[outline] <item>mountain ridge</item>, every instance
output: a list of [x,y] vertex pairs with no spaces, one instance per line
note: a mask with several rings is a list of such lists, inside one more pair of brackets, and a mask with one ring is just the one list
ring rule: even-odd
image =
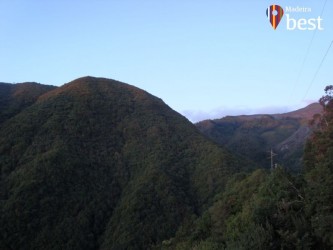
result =
[[269,162],[265,159],[269,156],[267,152],[273,149],[280,156],[277,156],[277,162],[295,171],[300,171],[302,167],[302,154],[305,143],[312,130],[309,124],[313,116],[319,112],[322,112],[322,108],[319,103],[313,103],[304,108],[291,112],[280,114],[262,114],[234,116],[227,116],[221,119],[205,120],[196,124],[197,128],[205,135],[217,143],[226,147],[233,153],[237,152],[248,157],[256,162],[260,162],[262,167],[269,167]]
[[55,86],[48,85],[44,85],[34,82],[26,82],[22,83],[14,84],[4,83],[0,83],[0,124],[6,120],[10,118],[31,105],[43,94],[56,88]]
[[207,204],[211,203],[215,194],[222,191],[229,176],[250,164],[246,160],[234,157],[226,150],[204,137],[193,124],[166,105],[161,99],[132,86],[104,78],[84,77],[44,93],[35,102],[9,118],[1,125],[0,136],[0,224],[0,246],[5,249],[35,249],[41,246],[45,249],[146,249],[174,236],[179,228],[186,221],[199,215]]

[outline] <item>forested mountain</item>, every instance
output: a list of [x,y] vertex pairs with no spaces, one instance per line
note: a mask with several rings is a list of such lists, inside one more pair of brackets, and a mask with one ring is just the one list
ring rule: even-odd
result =
[[[307,141],[304,154],[304,169],[299,175],[293,175],[281,167],[268,171],[241,157],[242,149],[234,155],[201,134],[199,130],[185,118],[171,109],[160,99],[133,86],[116,81],[102,78],[84,77],[57,88],[33,83],[13,85],[0,83],[0,112],[1,116],[0,133],[0,249],[157,249],[171,250],[246,249],[333,249],[333,86],[328,86],[324,97],[319,100],[323,111],[312,123],[311,128],[314,132]],[[254,131],[267,140],[278,142],[279,136],[297,133],[297,122],[308,125],[308,117],[303,120],[305,110],[284,115],[266,116],[248,123],[243,120],[238,128],[240,137],[245,130]],[[240,121],[229,117],[227,128],[233,129],[232,124]]]
[[275,160],[278,164],[288,168],[295,172],[300,172],[303,165],[302,159],[305,143],[312,130],[309,123],[313,116],[322,112],[322,106],[318,103],[314,103],[302,109],[284,114],[263,115],[233,116],[228,116],[221,119],[203,121],[196,124],[197,128],[204,134],[219,144],[224,146],[234,153],[241,154],[258,163],[262,168],[270,168],[270,162],[268,159],[268,153],[272,148],[276,154]]
[[2,84],[1,98],[0,153],[0,249],[149,249],[167,239],[174,237],[179,228],[186,227],[212,203],[214,195],[222,191],[229,177],[234,173],[250,167],[247,161],[234,157],[206,138],[186,119],[171,109],[161,100],[140,89],[117,81],[100,78],[84,77],[57,88],[33,84],[10,85]]
[[304,156],[304,171],[299,175],[292,175],[283,168],[279,167],[270,172],[266,170],[259,169],[247,174],[239,173],[230,178],[224,191],[215,196],[215,203],[206,210],[199,219],[195,220],[192,226],[180,233],[174,238],[164,243],[161,249],[244,249],[248,250],[257,249],[288,249],[292,250],[297,249],[333,249],[333,86],[329,86],[325,89],[326,95],[319,100],[323,110],[322,116],[317,116],[312,124],[315,132],[311,135],[306,144]]

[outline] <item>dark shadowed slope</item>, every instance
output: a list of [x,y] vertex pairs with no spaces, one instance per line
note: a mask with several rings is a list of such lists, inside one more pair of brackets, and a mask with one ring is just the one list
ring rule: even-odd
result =
[[0,165],[1,169],[0,190],[0,249],[148,249],[153,245],[174,236],[180,225],[201,213],[203,206],[209,204],[214,194],[222,190],[227,178],[241,167],[247,168],[245,161],[236,160],[229,154],[207,139],[186,119],[171,109],[159,99],[138,88],[112,80],[100,78],[85,77],[48,92],[38,98],[35,103],[4,123],[0,132]]
[[268,151],[272,148],[277,153],[276,162],[295,171],[299,171],[302,166],[302,161],[303,151],[306,140],[311,133],[311,130],[308,124],[314,115],[321,112],[322,108],[317,102],[302,109],[292,112],[284,114],[268,115],[231,116],[215,120],[208,120],[197,123],[197,127],[201,132],[221,145],[225,146],[233,152],[244,155],[266,168],[270,167],[270,163]]
[[0,83],[0,124],[18,113],[25,108],[33,104],[37,99],[41,95],[57,87],[52,86],[44,85],[36,83],[26,82],[27,83],[12,84],[4,83]]

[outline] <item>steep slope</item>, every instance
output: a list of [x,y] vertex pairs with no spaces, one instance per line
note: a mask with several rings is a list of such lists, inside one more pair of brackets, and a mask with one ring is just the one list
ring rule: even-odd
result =
[[266,115],[230,116],[220,119],[203,121],[196,124],[197,128],[205,135],[221,145],[226,146],[230,151],[244,155],[267,169],[270,165],[268,150],[272,149],[277,153],[276,162],[295,171],[300,171],[302,164],[302,158],[305,141],[312,132],[308,124],[314,115],[321,112],[322,108],[317,102],[297,111],[284,114]]
[[48,92],[38,98],[35,103],[4,123],[0,132],[0,165],[1,169],[0,190],[0,249],[148,249],[166,239],[173,237],[179,226],[201,213],[202,209],[209,204],[214,194],[222,190],[228,177],[241,167],[247,168],[245,161],[237,160],[201,135],[189,121],[171,109],[160,100],[144,91],[120,82],[101,78],[85,77]]
[[320,116],[316,116],[312,134],[307,141],[304,153],[304,171],[299,175],[292,175],[282,167],[278,167],[270,171],[259,169],[249,174],[235,174],[228,182],[224,191],[215,197],[215,202],[193,225],[187,232],[165,243],[162,249],[223,249],[227,250],[234,249],[284,249],[288,250],[301,249],[333,249],[333,160],[333,85],[325,87],[325,94],[319,101],[322,107]]
[[12,84],[4,83],[0,83],[0,124],[18,113],[25,108],[31,105],[36,101],[38,97],[47,92],[57,87],[52,86],[44,85],[32,82],[25,82],[27,83]]

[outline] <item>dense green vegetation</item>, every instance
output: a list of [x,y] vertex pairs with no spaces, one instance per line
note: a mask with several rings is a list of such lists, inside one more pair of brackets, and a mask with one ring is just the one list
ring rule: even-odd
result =
[[143,91],[129,85],[106,79],[87,77],[75,81],[41,95],[35,102],[3,123],[0,132],[0,165],[1,169],[0,216],[0,249],[146,249],[174,236],[178,228],[186,221],[198,216],[213,199],[214,194],[222,191],[229,176],[233,173],[239,171],[239,167],[248,167],[246,161],[234,158],[227,152],[203,137],[191,123],[172,110],[159,99]]
[[55,88],[54,86],[43,85],[36,83],[32,83],[26,82],[28,83],[12,84],[4,83],[0,83],[0,124],[6,120],[14,116],[20,112],[27,107],[31,105],[37,100],[39,96]]
[[308,123],[316,113],[321,113],[322,109],[318,103],[314,103],[305,108],[292,112],[284,114],[266,115],[232,116],[228,116],[221,119],[203,121],[196,124],[199,130],[205,135],[221,145],[229,149],[232,153],[244,155],[264,168],[270,168],[269,160],[267,162],[268,153],[272,148],[277,154],[275,161],[294,172],[300,172],[303,165],[302,157],[306,140],[311,133],[311,129]]
[[58,88],[32,84],[45,91],[39,92],[24,105],[17,105],[20,101],[19,95],[11,95],[9,106],[9,91],[1,96],[0,114],[6,114],[0,125],[0,249],[197,249],[333,249],[333,112],[332,87],[326,88],[326,95],[320,101],[325,111],[313,121],[315,132],[307,142],[304,158],[304,172],[294,176],[281,167],[271,171],[260,169],[253,170],[255,164],[238,156],[234,156],[202,135],[196,127],[157,98],[135,87],[115,81],[101,78],[85,77]]
[[163,249],[301,249],[333,249],[333,94],[333,86],[328,86],[326,90],[326,95],[319,101],[325,110],[322,116],[317,116],[315,132],[308,141],[305,152],[305,168],[302,174],[295,176],[291,175],[284,169],[280,167],[271,172],[259,169],[249,174],[236,174],[229,181],[224,191],[216,196],[214,204],[201,215],[185,233],[180,234],[161,245]]

